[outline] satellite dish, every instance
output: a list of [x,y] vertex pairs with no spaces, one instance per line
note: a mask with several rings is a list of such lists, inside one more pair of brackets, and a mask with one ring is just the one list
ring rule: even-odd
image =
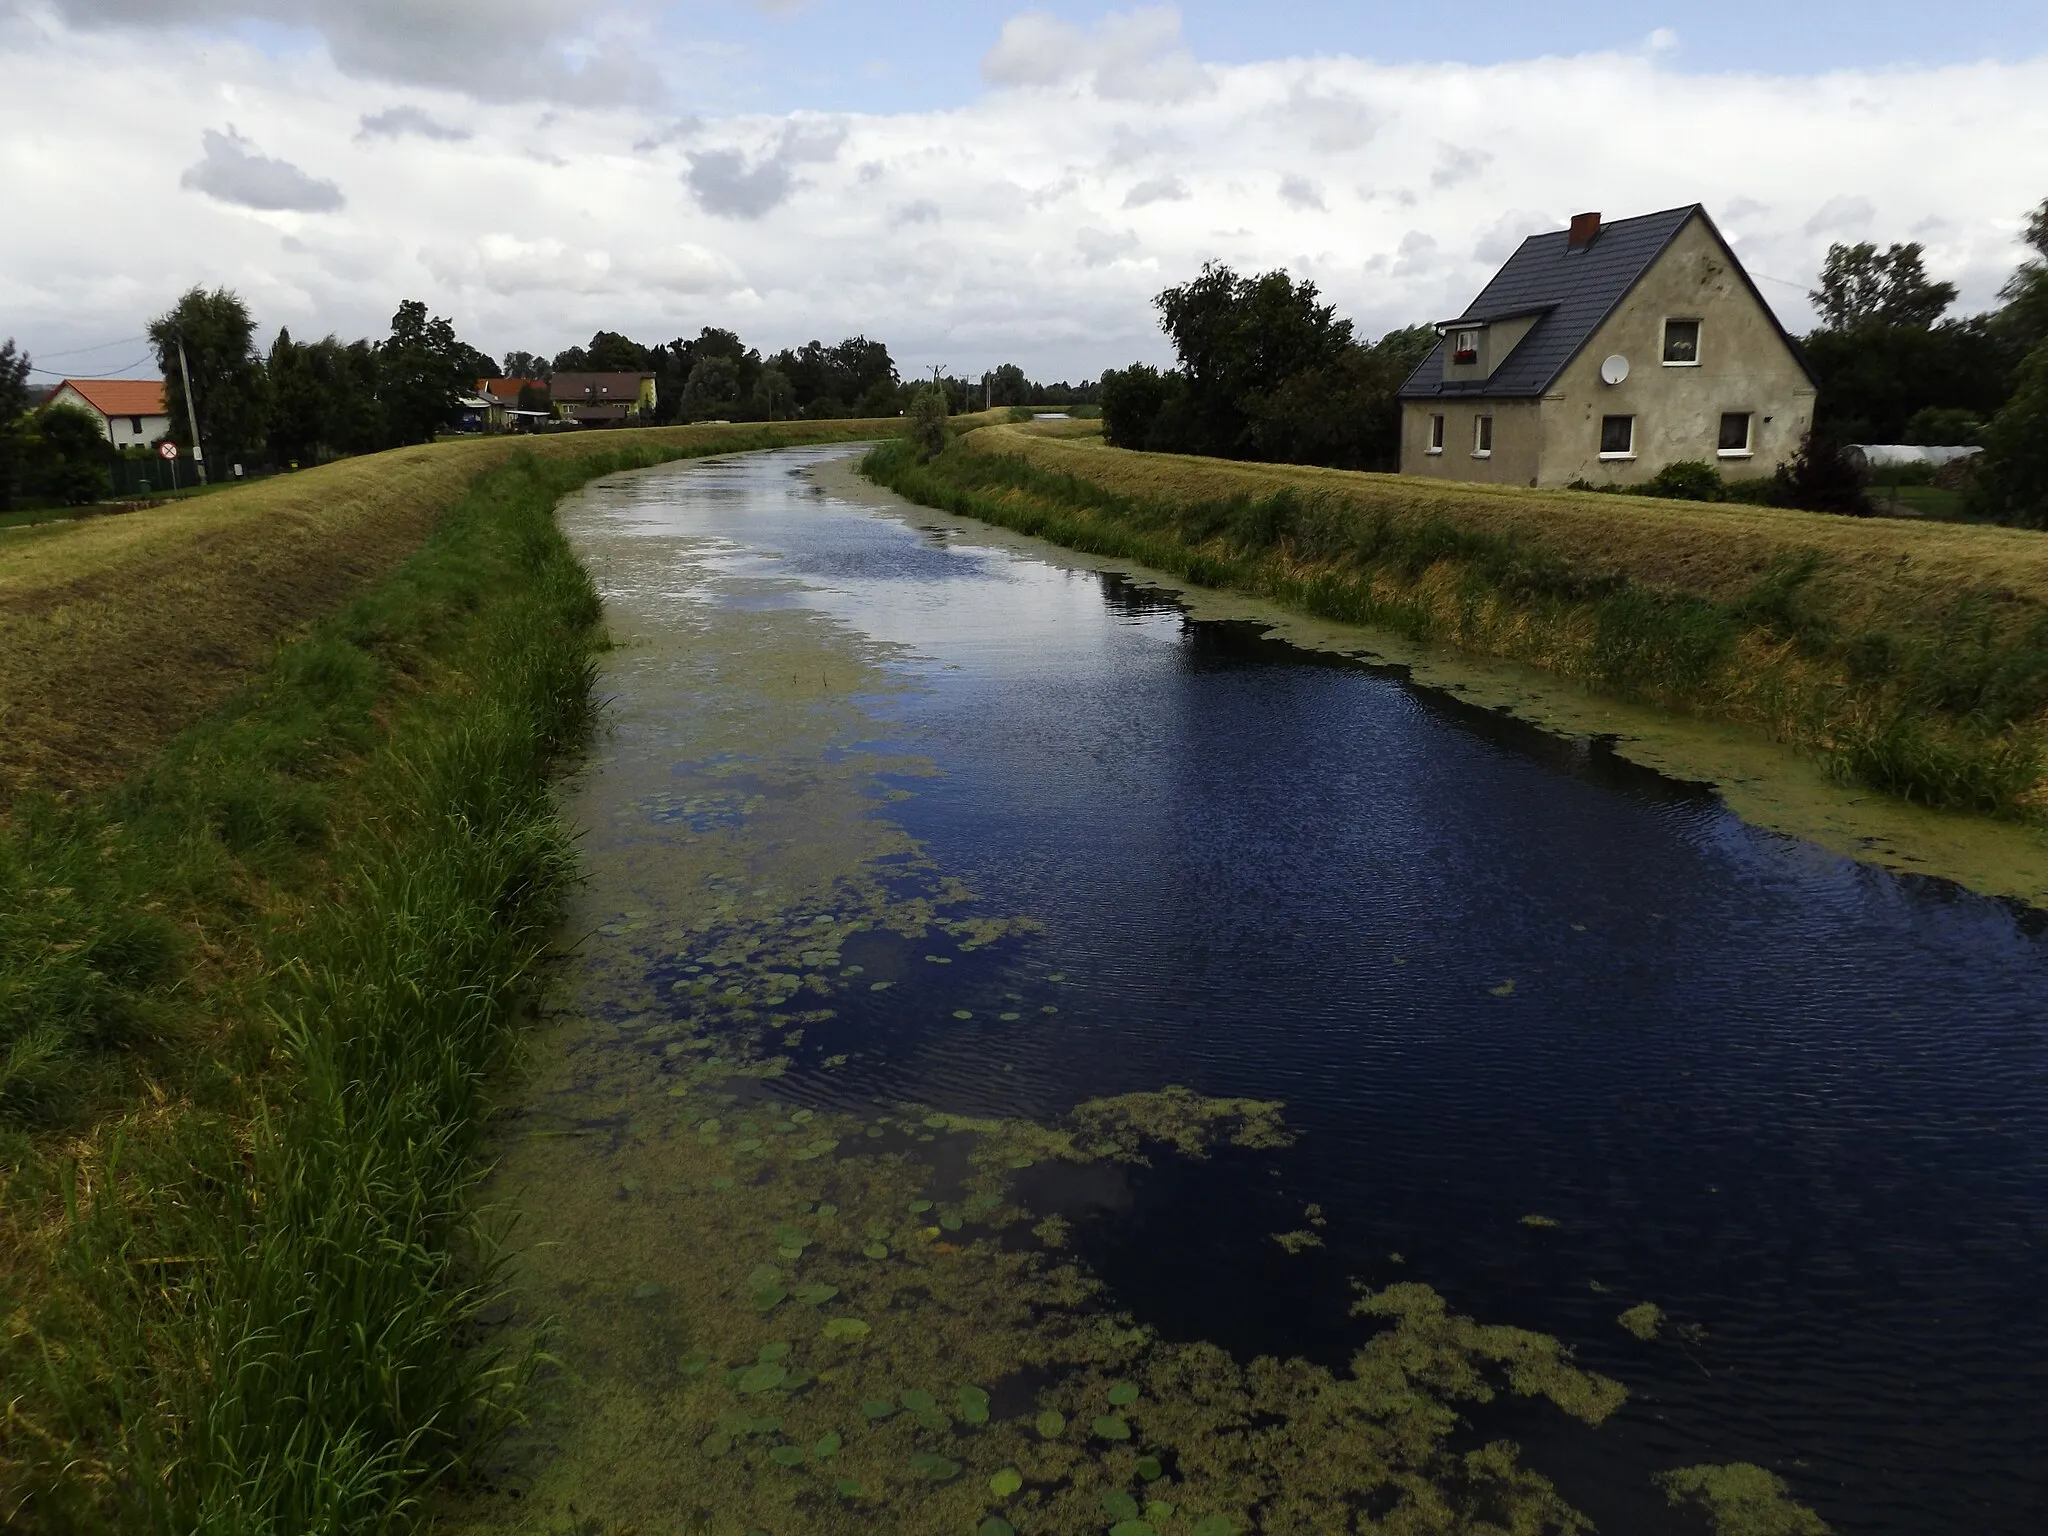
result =
[[1607,357],[1602,364],[1600,372],[1604,382],[1610,385],[1618,385],[1626,381],[1630,372],[1630,365],[1627,358],[1618,353]]

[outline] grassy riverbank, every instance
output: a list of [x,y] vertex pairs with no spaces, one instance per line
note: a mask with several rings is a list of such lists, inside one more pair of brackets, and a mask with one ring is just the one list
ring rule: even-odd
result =
[[928,465],[896,443],[873,451],[865,466],[873,477],[910,498],[1100,555],[1138,560],[1207,586],[1245,590],[1327,617],[1537,665],[1611,693],[1751,725],[1819,756],[1834,775],[1923,805],[2039,820],[2048,804],[2048,539],[2018,530],[1846,519],[1770,509],[1478,486],[1112,450],[1071,423],[1054,432],[1005,426],[967,433]]
[[[0,585],[12,810],[0,833],[0,1177],[0,1525],[26,1531],[332,1532],[405,1529],[427,1490],[509,1411],[522,1362],[463,1349],[466,1328],[493,1295],[492,1245],[469,1208],[488,1077],[512,1048],[518,1010],[572,865],[548,787],[553,764],[585,734],[600,607],[550,516],[562,493],[603,472],[707,453],[864,435],[857,423],[604,435],[539,445],[461,444],[364,460],[177,509],[196,521],[144,524],[147,515],[21,535]],[[124,663],[171,684],[191,670],[172,702],[143,700],[116,675]]]

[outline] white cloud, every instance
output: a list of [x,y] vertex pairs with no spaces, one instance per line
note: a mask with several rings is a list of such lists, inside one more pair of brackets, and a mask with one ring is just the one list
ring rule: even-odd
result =
[[[268,328],[285,322],[296,335],[381,333],[400,299],[421,298],[486,350],[578,343],[600,327],[654,340],[725,323],[765,348],[863,331],[886,339],[906,368],[938,360],[969,372],[1012,358],[1043,378],[1169,355],[1149,299],[1213,257],[1250,272],[1293,265],[1368,334],[1458,312],[1522,236],[1594,207],[1611,218],[1702,200],[1739,239],[1742,256],[1794,329],[1830,240],[1926,238],[1930,271],[1963,284],[1962,310],[1986,305],[2019,258],[2017,217],[2048,188],[2048,60],[1781,79],[1760,74],[1691,77],[1644,50],[1490,66],[1391,66],[1334,58],[1198,67],[1200,89],[1129,98],[1185,50],[1170,11],[1144,11],[1056,34],[1071,56],[1031,51],[1011,28],[990,67],[999,87],[954,110],[862,115],[717,115],[558,100],[544,113],[493,88],[391,87],[325,49],[264,49],[225,33],[103,25],[67,31],[38,0],[34,24],[2,23],[0,330],[45,353],[135,333],[194,282],[235,288]],[[579,69],[573,34],[515,4],[507,22]],[[202,0],[166,0],[150,14],[192,15]],[[474,134],[460,141],[420,132],[424,124]],[[1299,212],[1275,194],[1296,177]]]
[[1299,211],[1327,212],[1322,189],[1318,184],[1308,178],[1295,174],[1289,174],[1281,177],[1279,193],[1282,202]]
[[995,46],[983,59],[983,76],[993,85],[1013,87],[1064,87],[1087,79],[1104,99],[1160,103],[1180,102],[1213,91],[1213,80],[1184,44],[1178,7],[1158,4],[1106,15],[1091,29],[1080,28],[1044,11],[1026,12],[1007,21]]
[[333,181],[316,178],[286,161],[264,156],[230,124],[225,133],[211,129],[202,131],[203,158],[183,172],[179,185],[226,202],[261,211],[329,212],[342,208],[346,199]]

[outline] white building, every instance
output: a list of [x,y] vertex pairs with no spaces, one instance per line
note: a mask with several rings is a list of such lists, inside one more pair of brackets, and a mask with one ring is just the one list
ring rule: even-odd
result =
[[165,386],[162,380],[66,380],[52,393],[49,403],[63,403],[87,410],[99,417],[103,434],[115,448],[146,447],[168,433],[170,424],[165,401]]

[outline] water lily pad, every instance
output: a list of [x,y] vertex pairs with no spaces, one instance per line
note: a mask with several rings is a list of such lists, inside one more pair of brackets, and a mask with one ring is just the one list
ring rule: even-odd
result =
[[1048,982],[1059,983],[1066,981],[1065,973],[1050,973],[1047,978]]
[[1143,1513],[1145,1520],[1156,1523],[1169,1519],[1174,1514],[1176,1506],[1168,1501],[1155,1499],[1146,1501]]
[[700,1451],[708,1457],[715,1458],[724,1456],[731,1450],[731,1441],[726,1435],[713,1433],[704,1438],[699,1445]]
[[680,1363],[679,1370],[682,1375],[689,1378],[702,1377],[711,1363],[710,1357],[699,1354],[687,1357]]
[[657,1283],[649,1282],[643,1282],[633,1288],[631,1295],[634,1300],[650,1300],[660,1297],[663,1293],[663,1287]]
[[1546,1215],[1531,1213],[1519,1219],[1522,1225],[1537,1229],[1553,1229],[1559,1227],[1560,1223],[1555,1219]]
[[977,1386],[967,1385],[958,1388],[956,1395],[961,1407],[963,1420],[970,1424],[986,1423],[989,1417],[990,1395],[987,1391]]
[[1157,1536],[1155,1527],[1143,1519],[1132,1519],[1119,1522],[1111,1527],[1109,1536]]
[[1035,1418],[1035,1426],[1039,1434],[1046,1439],[1056,1439],[1064,1434],[1067,1424],[1066,1416],[1057,1410],[1048,1408],[1040,1412]]
[[792,1226],[779,1226],[774,1229],[773,1238],[779,1248],[794,1248],[800,1253],[811,1241],[810,1234],[803,1228]]
[[1059,1010],[1055,1005],[1043,1005],[1039,1011],[1044,1015],[1054,1015],[1058,1014]]
[[885,980],[871,983],[869,988],[873,992],[880,992],[885,991],[891,988],[893,983]]
[[723,1191],[728,1191],[734,1188],[736,1181],[732,1176],[719,1176],[712,1179],[711,1186],[714,1190]]
[[793,1294],[796,1300],[802,1305],[816,1307],[828,1302],[839,1294],[837,1287],[820,1283],[809,1283],[796,1288]]
[[921,1198],[910,1201],[907,1209],[913,1214],[921,1214],[932,1209],[934,1202],[928,1199]]
[[962,1009],[955,1009],[951,1016],[957,1020],[972,1020],[973,1014],[970,1010]]
[[1093,1433],[1100,1438],[1113,1441],[1127,1441],[1131,1435],[1130,1427],[1122,1417],[1115,1415],[1104,1415],[1093,1418],[1091,1425]]
[[984,1211],[994,1210],[1002,1204],[1002,1197],[995,1194],[984,1193],[973,1196],[967,1203],[972,1208]]
[[1024,1484],[1021,1473],[1015,1467],[1005,1467],[994,1474],[989,1481],[989,1486],[993,1494],[1000,1498],[1007,1498],[1019,1492]]
[[1220,1514],[1213,1514],[1203,1518],[1193,1527],[1192,1536],[1238,1536],[1238,1528],[1232,1520]]
[[765,1313],[771,1311],[788,1297],[788,1291],[780,1285],[761,1287],[752,1292],[750,1299],[755,1310]]
[[1126,1406],[1138,1400],[1141,1392],[1134,1384],[1120,1382],[1111,1386],[1108,1393],[1108,1401],[1115,1406]]
[[774,1363],[786,1360],[793,1350],[791,1344],[786,1341],[777,1341],[762,1346],[757,1355],[757,1363]]
[[956,1214],[948,1213],[940,1217],[940,1226],[945,1230],[951,1232],[959,1232],[964,1226],[963,1218]]
[[872,1260],[886,1260],[890,1255],[890,1250],[886,1244],[878,1241],[869,1243],[862,1248],[863,1255]]
[[788,1375],[787,1369],[780,1364],[768,1362],[757,1364],[744,1372],[738,1384],[738,1389],[744,1393],[757,1394],[773,1390],[783,1385]]
[[1131,1520],[1139,1517],[1140,1507],[1136,1499],[1127,1492],[1113,1491],[1102,1496],[1100,1503],[1103,1512],[1118,1520]]
[[793,1122],[799,1124],[807,1123],[815,1118],[815,1111],[810,1109],[799,1109],[792,1112],[789,1118]]
[[866,1338],[871,1332],[870,1324],[859,1319],[841,1317],[828,1320],[823,1328],[823,1336],[829,1340],[851,1342]]
[[946,1431],[951,1428],[951,1420],[945,1410],[935,1407],[917,1412],[914,1416],[919,1427],[934,1433]]
[[793,1468],[803,1465],[807,1458],[807,1454],[803,1447],[785,1444],[773,1448],[769,1453],[769,1460],[776,1464],[785,1468]]
[[831,1202],[820,1202],[816,1208],[816,1214],[821,1217],[828,1218],[836,1216],[839,1210],[838,1206]]
[[793,1161],[810,1161],[819,1159],[835,1151],[838,1144],[837,1138],[821,1138],[812,1141],[797,1149],[792,1155]]
[[855,1479],[848,1477],[842,1477],[835,1480],[834,1485],[835,1492],[843,1499],[853,1499],[861,1497],[863,1492],[862,1485]]
[[744,1154],[757,1154],[761,1152],[764,1145],[763,1141],[756,1137],[749,1137],[734,1143],[734,1151]]
[[643,1181],[636,1176],[628,1175],[620,1180],[620,1187],[623,1192],[630,1193],[636,1192],[643,1187]]
[[962,1469],[959,1462],[935,1453],[921,1452],[913,1455],[908,1461],[911,1469],[935,1482],[946,1482],[959,1475]]
[[813,1453],[819,1460],[825,1460],[837,1455],[843,1445],[843,1439],[837,1431],[831,1431],[819,1439],[812,1448]]
[[894,1402],[880,1399],[866,1399],[861,1402],[861,1410],[864,1416],[873,1422],[891,1417],[897,1410]]
[[1135,1469],[1139,1477],[1146,1482],[1155,1482],[1164,1476],[1164,1467],[1157,1457],[1148,1455],[1139,1459],[1136,1464]]
[[1028,1156],[1019,1155],[1010,1159],[1008,1165],[1012,1169],[1020,1170],[1029,1168],[1034,1165],[1034,1159]]
[[1021,1013],[1014,1011],[1005,1011],[998,1015],[999,1021],[1006,1022],[1014,1022],[1021,1019]]
[[936,1406],[936,1399],[932,1393],[924,1389],[914,1388],[902,1392],[899,1397],[903,1407],[914,1412],[930,1410]]
[[921,1123],[928,1128],[935,1129],[945,1129],[949,1123],[945,1114],[933,1113],[924,1117]]
[[990,1515],[976,1529],[976,1536],[1016,1536],[1015,1529],[1010,1523],[998,1516]]

